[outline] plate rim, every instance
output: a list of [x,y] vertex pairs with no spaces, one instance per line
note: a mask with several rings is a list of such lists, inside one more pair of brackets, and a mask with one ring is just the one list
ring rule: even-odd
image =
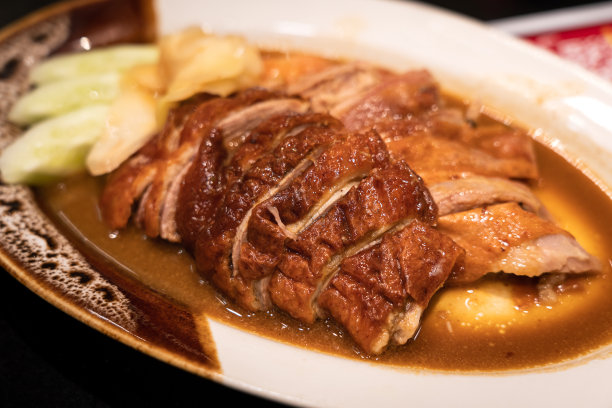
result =
[[[142,340],[100,317],[92,313],[66,296],[55,291],[46,284],[37,280],[13,255],[0,244],[0,266],[10,275],[33,293],[51,305],[85,325],[137,351],[153,357],[158,360],[210,380],[221,383],[222,373],[208,368],[204,365],[198,364],[158,345]],[[46,6],[25,15],[0,29],[0,44],[10,39],[14,36],[53,17],[68,13],[76,9],[98,3],[102,3],[107,0],[63,0]],[[44,213],[37,204],[38,209],[51,225],[55,225]],[[31,188],[27,186],[23,186],[29,193],[34,194]]]

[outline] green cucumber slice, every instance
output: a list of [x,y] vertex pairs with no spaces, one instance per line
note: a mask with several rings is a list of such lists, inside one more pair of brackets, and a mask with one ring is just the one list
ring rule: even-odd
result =
[[85,159],[91,147],[101,135],[105,125],[108,109],[107,105],[91,105],[55,118],[41,122],[33,126],[0,154],[0,173],[4,182],[15,183],[40,184],[81,171],[85,168]]
[[118,96],[120,88],[120,74],[115,72],[98,75],[91,75],[72,78],[43,85],[26,94],[18,100],[11,110],[8,117],[10,121],[19,125],[27,125],[52,116],[57,116],[92,104],[109,103]]
[[30,81],[39,85],[63,79],[72,78],[79,76],[104,73],[114,71],[122,71],[133,66],[157,62],[159,58],[159,51],[156,45],[146,44],[148,45],[122,45],[107,47],[79,53],[55,56],[43,62],[32,70],[30,74]]

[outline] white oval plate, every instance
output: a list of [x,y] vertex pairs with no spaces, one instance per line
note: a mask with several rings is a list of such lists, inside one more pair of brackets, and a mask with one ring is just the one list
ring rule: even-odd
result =
[[[446,90],[473,97],[528,126],[534,134],[599,181],[600,186],[612,196],[612,86],[603,80],[554,56],[479,23],[420,4],[404,2],[350,0],[338,1],[313,0],[298,2],[266,0],[254,2],[235,0],[203,4],[197,1],[183,0],[158,0],[160,30],[163,35],[194,24],[218,33],[238,33],[262,45],[317,52],[323,55],[365,59],[398,69],[425,67],[431,70]],[[612,406],[612,389],[609,378],[612,371],[612,358],[591,356],[588,361],[554,369],[515,372],[501,375],[452,375],[389,367],[334,357],[281,344],[216,323],[210,322],[223,372],[221,382],[238,388],[289,403],[322,407],[420,406],[491,407],[540,406],[573,407],[584,405],[606,407]]]

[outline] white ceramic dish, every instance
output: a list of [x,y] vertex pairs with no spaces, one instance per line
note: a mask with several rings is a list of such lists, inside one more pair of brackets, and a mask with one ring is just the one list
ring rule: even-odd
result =
[[[161,34],[165,34],[194,24],[219,33],[238,33],[261,45],[305,50],[327,55],[370,60],[397,69],[425,67],[431,70],[446,90],[478,98],[485,104],[528,126],[536,137],[545,141],[588,174],[612,197],[612,85],[545,52],[478,23],[416,3],[360,0],[291,2],[278,0],[205,2],[194,0],[156,0]],[[57,306],[101,331],[156,357],[229,386],[290,404],[321,407],[420,406],[488,407],[541,406],[572,407],[579,406],[612,407],[612,389],[609,378],[612,368],[610,346],[581,360],[543,370],[517,371],[498,374],[450,374],[378,365],[369,362],[340,358],[276,342],[213,321],[209,322],[221,370],[210,370],[131,337],[111,321],[98,317],[84,317],[86,312],[69,305],[19,273],[11,262],[4,258],[3,263],[28,286]]]
[[[239,33],[261,44],[309,50],[327,55],[366,59],[399,69],[428,67],[448,91],[473,96],[533,129],[535,137],[548,141],[550,145],[596,178],[609,194],[612,189],[612,85],[556,57],[479,23],[416,3],[380,1],[322,1],[294,2],[267,0],[254,3],[236,0],[207,4],[186,0],[159,0],[161,33],[168,33],[190,25],[198,25],[215,32]],[[573,407],[583,405],[587,398],[589,406],[608,407],[612,405],[612,390],[609,386],[609,376],[612,371],[612,358],[590,358],[587,362],[540,371],[506,373],[502,375],[453,375],[386,367],[333,357],[280,344],[212,322],[211,327],[223,369],[222,383],[291,403],[318,406],[370,407],[375,406],[453,406],[487,407],[542,406]]]

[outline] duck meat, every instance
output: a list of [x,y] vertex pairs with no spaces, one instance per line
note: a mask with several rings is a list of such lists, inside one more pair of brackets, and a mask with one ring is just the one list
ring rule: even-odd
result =
[[461,264],[463,250],[450,239],[425,223],[416,220],[408,226],[395,233],[385,235],[380,243],[343,260],[339,266],[338,271],[322,291],[318,299],[318,305],[344,326],[349,333],[362,349],[371,354],[380,354],[390,343],[401,345],[413,337],[419,326],[422,314],[434,294],[444,283],[453,270]]

